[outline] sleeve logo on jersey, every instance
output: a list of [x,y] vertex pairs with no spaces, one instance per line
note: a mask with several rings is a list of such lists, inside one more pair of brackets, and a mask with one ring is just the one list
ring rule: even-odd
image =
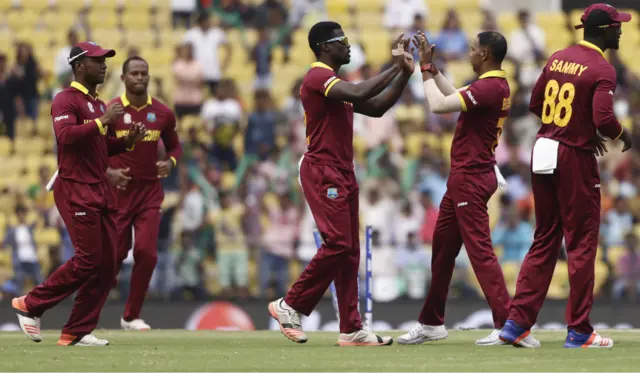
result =
[[614,92],[611,90],[610,89],[609,94],[612,96],[614,96]]
[[471,101],[474,104],[472,105],[477,105],[478,103],[472,93],[468,90],[467,89],[466,93],[468,97]]
[[330,83],[336,79],[338,78],[335,76],[330,77],[323,85],[325,89],[327,88]]
[[70,117],[67,115],[61,115],[59,116],[58,116],[54,118],[54,122],[57,122],[61,120],[67,119]]

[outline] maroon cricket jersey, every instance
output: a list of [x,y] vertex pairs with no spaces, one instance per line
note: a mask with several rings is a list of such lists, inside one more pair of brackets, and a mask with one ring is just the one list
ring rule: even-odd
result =
[[496,163],[494,154],[510,107],[510,90],[505,71],[497,70],[488,72],[480,76],[478,80],[457,93],[463,107],[457,123],[451,149],[451,173],[482,173],[491,171]]
[[305,161],[316,164],[327,165],[347,170],[353,170],[353,103],[327,98],[328,93],[335,83],[340,81],[335,72],[326,64],[319,62],[314,62],[305,76],[300,91],[301,99],[305,114],[306,135],[308,148],[304,156]]
[[589,143],[594,137],[597,129],[605,136],[616,139],[622,134],[622,127],[616,119],[613,109],[613,100],[616,87],[616,72],[604,57],[604,52],[592,43],[582,41],[577,44],[556,52],[550,57],[532,92],[529,110],[541,118],[542,124],[537,136],[556,140],[566,145],[579,148],[590,149]]
[[167,150],[167,157],[172,160],[175,166],[182,154],[181,146],[178,139],[175,115],[167,106],[149,96],[146,104],[139,108],[132,106],[125,94],[110,102],[120,102],[124,108],[125,114],[112,126],[116,137],[121,138],[127,135],[133,123],[143,123],[147,129],[147,135],[143,140],[139,141],[131,151],[109,158],[109,167],[114,168],[129,168],[132,179],[137,180],[157,180],[158,143],[161,138]]
[[59,177],[82,183],[92,184],[107,180],[106,173],[108,165],[108,156],[126,151],[124,139],[117,139],[108,135],[108,126],[102,124],[99,119],[104,113],[106,109],[105,103],[97,97],[92,97],[87,88],[77,82],[72,82],[70,86],[59,93],[54,97],[51,108],[51,113],[58,149]]

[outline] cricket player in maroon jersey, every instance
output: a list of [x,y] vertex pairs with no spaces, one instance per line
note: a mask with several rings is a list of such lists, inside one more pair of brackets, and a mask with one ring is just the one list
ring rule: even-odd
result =
[[107,346],[109,341],[91,335],[98,322],[101,311],[111,288],[116,268],[116,248],[115,203],[107,178],[108,157],[134,148],[135,143],[147,134],[143,125],[136,124],[126,137],[118,139],[109,136],[108,129],[123,113],[123,107],[117,102],[108,106],[96,95],[96,86],[104,81],[106,70],[105,58],[114,56],[116,51],[104,49],[91,42],[82,42],[72,48],[68,60],[72,67],[75,79],[71,86],[55,96],[52,104],[51,113],[58,149],[58,176],[53,187],[55,203],[69,231],[75,250],[74,256],[59,268],[43,283],[24,296],[11,300],[22,330],[31,339],[37,342],[42,340],[40,332],[40,319],[43,313],[77,291],[75,303],[68,321],[63,330],[57,345],[96,346]]
[[492,345],[505,344],[497,337],[507,318],[510,299],[501,268],[493,249],[490,232],[487,203],[498,187],[504,180],[497,167],[494,153],[510,108],[510,88],[501,65],[507,53],[507,42],[501,34],[496,32],[481,32],[471,44],[469,58],[474,71],[480,77],[473,84],[458,91],[445,79],[432,62],[433,47],[422,33],[415,36],[414,43],[419,46],[420,61],[427,104],[434,113],[462,112],[458,119],[451,150],[451,171],[447,183],[447,190],[441,202],[433,238],[431,271],[432,277],[430,289],[420,314],[417,325],[408,333],[398,337],[399,344],[417,344],[446,338],[448,333],[444,325],[445,306],[456,259],[463,243],[476,276],[492,311],[495,330],[488,336],[476,341],[476,345]]
[[616,119],[613,108],[613,97],[616,87],[616,72],[603,55],[606,49],[618,49],[622,22],[630,22],[631,16],[605,4],[594,4],[586,9],[577,28],[584,28],[584,40],[575,45],[559,51],[550,57],[533,89],[529,109],[543,121],[532,153],[532,184],[535,202],[536,228],[533,243],[521,267],[508,321],[500,335],[501,339],[516,346],[527,347],[539,347],[540,343],[530,334],[550,285],[561,245],[564,237],[568,259],[570,291],[566,313],[568,333],[564,346],[568,348],[613,348],[614,341],[596,334],[588,318],[593,304],[594,271],[600,224],[600,179],[596,155],[607,151],[600,137],[623,140],[625,151],[631,148],[631,135]]
[[[269,312],[278,323],[283,334],[292,341],[304,344],[308,339],[301,327],[300,314],[309,315],[323,296],[331,282],[335,282],[340,318],[340,333],[338,344],[342,346],[354,345],[371,346],[391,345],[393,341],[391,337],[381,337],[363,328],[358,310],[358,270],[360,262],[358,188],[354,171],[353,154],[353,113],[357,112],[365,115],[378,117],[384,114],[399,98],[416,66],[408,50],[410,42],[400,36],[392,53],[394,61],[391,67],[376,77],[357,84],[350,84],[337,76],[340,67],[350,62],[350,49],[348,41],[340,25],[334,22],[319,22],[311,28],[308,35],[309,45],[317,58],[304,78],[301,88],[301,99],[304,107],[308,148],[300,163],[300,183],[323,241],[322,246],[284,298],[269,303]],[[395,82],[384,93],[383,91],[395,77]]]
[[[175,114],[169,108],[149,95],[147,90],[150,77],[148,63],[139,56],[128,58],[124,63],[121,78],[125,86],[125,93],[111,102],[122,105],[125,114],[113,124],[112,128],[117,138],[126,137],[134,124],[141,123],[147,128],[147,135],[132,151],[119,154],[109,159],[110,172],[119,171],[127,175],[116,187],[116,202],[118,210],[116,222],[119,236],[118,243],[117,274],[133,243],[134,266],[132,271],[130,292],[121,321],[122,328],[126,330],[147,330],[151,327],[140,318],[140,313],[157,260],[157,243],[161,214],[160,209],[164,198],[164,194],[160,179],[168,176],[181,157],[182,152],[177,133]],[[167,159],[158,159],[158,141],[163,140],[166,150]],[[132,241],[132,227],[135,237]]]

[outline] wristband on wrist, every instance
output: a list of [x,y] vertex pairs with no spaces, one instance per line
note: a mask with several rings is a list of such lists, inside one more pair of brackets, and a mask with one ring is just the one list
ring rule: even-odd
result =
[[434,64],[432,63],[429,63],[425,64],[421,64],[421,72],[428,72],[432,74],[435,74],[436,72],[436,68]]

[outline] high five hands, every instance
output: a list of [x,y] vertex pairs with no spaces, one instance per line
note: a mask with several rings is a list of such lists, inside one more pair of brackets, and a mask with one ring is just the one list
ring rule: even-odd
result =
[[415,47],[418,48],[418,53],[420,57],[420,64],[424,65],[432,63],[433,56],[435,49],[436,44],[431,44],[426,36],[423,32],[418,32],[414,37],[412,41]]
[[415,63],[413,57],[414,48],[410,48],[410,44],[411,44],[409,39],[404,39],[404,35],[402,32],[394,42],[394,49],[392,50],[392,54],[393,62],[401,67],[404,73],[409,74],[413,73],[415,67]]

